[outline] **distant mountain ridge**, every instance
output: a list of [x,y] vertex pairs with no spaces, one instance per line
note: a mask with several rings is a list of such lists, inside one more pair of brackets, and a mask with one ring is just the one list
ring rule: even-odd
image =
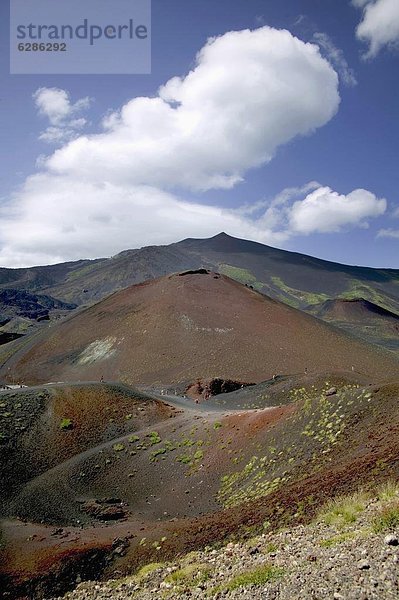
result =
[[151,246],[124,251],[110,258],[77,261],[47,266],[18,269],[0,268],[0,289],[5,287],[46,293],[62,300],[80,304],[91,300],[96,301],[118,289],[143,281],[186,269],[204,267],[218,267],[222,271],[232,271],[228,275],[244,283],[253,284],[258,289],[264,289],[284,300],[304,306],[316,302],[306,302],[314,295],[333,297],[342,292],[351,293],[361,286],[368,287],[377,295],[379,289],[387,296],[386,300],[399,306],[399,269],[380,269],[344,265],[293,252],[278,249],[255,242],[232,237],[223,232],[211,238],[201,239],[188,238],[179,242],[161,246]]

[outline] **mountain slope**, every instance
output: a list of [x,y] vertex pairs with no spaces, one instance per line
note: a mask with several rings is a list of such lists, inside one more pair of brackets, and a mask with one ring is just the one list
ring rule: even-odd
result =
[[373,342],[378,345],[382,345],[395,351],[399,351],[399,315],[383,308],[363,298],[345,299],[338,298],[333,300],[328,300],[320,305],[316,305],[310,308],[311,313],[327,322],[331,322],[355,336],[361,339]]
[[[238,239],[222,233],[210,239],[189,239],[165,246],[152,246],[125,251],[113,257],[90,261],[86,260],[28,269],[0,269],[0,289],[13,288],[52,296],[61,300],[81,305],[91,305],[114,292],[138,283],[183,270],[205,267],[224,274],[261,292],[312,314],[316,314],[319,306],[333,298],[350,299],[361,298],[399,315],[399,270],[347,266],[322,260],[301,254],[276,249],[259,243]],[[361,329],[364,339],[396,351],[399,343],[395,335],[387,337],[380,322],[373,331],[366,328]],[[356,332],[356,320],[352,322],[326,318],[321,310],[320,318],[335,322],[339,327]]]
[[[119,380],[129,383],[167,383],[214,376],[250,381],[266,380],[276,374],[333,370],[366,373],[380,379],[396,375],[399,363],[393,355],[357,341],[321,321],[248,288],[227,277],[203,269],[196,272],[185,272],[136,285],[115,294],[44,332],[35,344],[15,355],[12,366],[18,377],[26,382],[97,380],[102,376],[109,380]],[[11,371],[8,362],[2,372]]]
[[114,291],[142,281],[185,269],[194,269],[204,266],[223,273],[298,307],[319,303],[332,297],[345,294],[349,297],[363,297],[389,309],[399,308],[399,270],[347,266],[292,252],[276,249],[259,243],[235,238],[222,233],[210,239],[189,239],[165,246],[152,246],[125,251],[111,258],[77,262],[29,269],[0,269],[0,289],[6,287],[36,291],[43,291],[58,298],[80,304],[99,299]]

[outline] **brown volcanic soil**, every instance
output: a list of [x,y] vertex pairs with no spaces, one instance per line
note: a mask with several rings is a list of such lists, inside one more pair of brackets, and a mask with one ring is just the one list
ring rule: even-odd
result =
[[[201,406],[187,400],[187,408],[179,413],[131,390],[132,402],[128,407],[148,408],[149,427],[136,422],[132,426],[142,428],[133,433],[106,440],[100,436],[95,447],[88,421],[101,429],[104,420],[98,416],[118,390],[97,385],[96,391],[106,390],[97,406],[94,400],[85,400],[84,386],[79,387],[80,399],[77,405],[86,403],[91,408],[81,417],[82,435],[80,443],[73,442],[74,430],[61,431],[67,440],[69,435],[76,454],[68,458],[64,453],[55,467],[39,474],[33,472],[29,482],[22,476],[15,493],[3,506],[3,542],[6,546],[0,571],[4,587],[14,597],[36,593],[38,598],[48,595],[58,578],[59,590],[64,590],[79,576],[94,577],[90,559],[96,551],[98,569],[94,576],[128,572],[137,564],[173,555],[264,523],[280,525],[296,515],[296,519],[310,519],[316,506],[332,494],[350,490],[359,483],[399,476],[399,387],[397,383],[369,386],[363,377],[355,375],[326,375],[293,377],[223,395],[228,408],[230,396],[238,405],[237,396],[241,395],[250,404],[249,393],[256,402],[270,408],[234,411],[219,406],[211,399]],[[83,502],[112,496],[121,501],[126,509],[126,518],[112,523],[104,523],[82,511]],[[29,424],[18,446],[11,437],[4,447],[13,449],[17,460],[24,451],[24,439],[29,448]],[[127,407],[124,397],[115,398],[114,409],[122,402],[115,421],[123,428],[121,419]],[[8,412],[14,412],[23,398],[6,395]],[[57,462],[59,432],[52,428],[54,444],[53,462]],[[115,554],[125,537],[130,546]],[[53,573],[43,581],[43,569]],[[42,402],[47,408],[51,402],[48,395]],[[325,394],[332,387],[336,388],[337,394]],[[57,397],[63,397],[63,388],[56,391]],[[55,532],[55,524],[64,530]],[[32,430],[39,417],[34,417]],[[80,530],[77,520],[85,525]],[[105,556],[116,560],[107,562]]]
[[[248,381],[262,381],[276,374],[302,372],[306,369],[311,373],[329,370],[353,370],[380,378],[392,376],[398,371],[398,361],[393,355],[358,341],[310,316],[260,294],[224,276],[211,273],[174,275],[136,285],[117,293],[49,330],[45,337],[15,357],[13,369],[25,382],[42,383],[49,379],[66,381],[99,380],[102,375],[109,380],[121,380],[128,383],[176,382],[204,378],[220,377]],[[3,370],[3,377],[7,372],[7,363]]]
[[[2,484],[0,494],[0,511],[4,513],[5,507],[26,482],[78,454],[144,427],[151,426],[174,415],[177,410],[144,394],[120,385],[93,384],[84,386],[77,384],[68,386],[17,390],[0,394],[0,472]],[[70,427],[62,428],[63,419],[70,419]]]

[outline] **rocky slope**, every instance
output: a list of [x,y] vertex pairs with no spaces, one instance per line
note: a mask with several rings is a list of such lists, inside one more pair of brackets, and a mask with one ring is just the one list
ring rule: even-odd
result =
[[241,542],[230,542],[218,549],[209,546],[201,551],[193,552],[170,563],[152,563],[138,570],[135,575],[102,583],[94,581],[82,583],[72,592],[65,595],[65,600],[128,600],[136,598],[142,600],[186,598],[201,599],[205,598],[289,600],[310,598],[344,600],[393,600],[399,597],[399,498],[397,485],[382,486],[376,498],[362,492],[329,503],[313,523],[267,534],[268,524],[264,525],[266,532]]

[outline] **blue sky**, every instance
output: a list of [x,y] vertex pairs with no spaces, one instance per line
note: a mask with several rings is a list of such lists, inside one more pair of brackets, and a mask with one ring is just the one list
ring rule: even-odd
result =
[[[398,195],[399,113],[399,3],[395,0],[228,0],[152,0],[152,75],[9,75],[9,23],[7,2],[1,4],[0,27],[0,125],[2,156],[0,164],[0,266],[13,267],[111,255],[128,248],[177,241],[186,237],[207,237],[219,231],[338,262],[399,268],[399,199]],[[201,59],[195,55],[205,46]]]

